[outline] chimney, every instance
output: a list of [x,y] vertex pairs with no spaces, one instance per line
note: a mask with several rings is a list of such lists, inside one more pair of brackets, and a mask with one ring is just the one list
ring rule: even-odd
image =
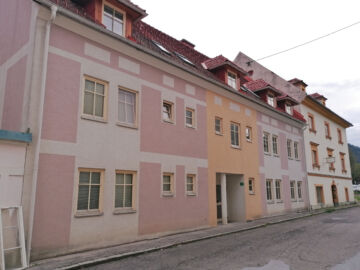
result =
[[306,87],[308,86],[304,81],[297,78],[295,78],[288,81],[288,82],[299,88],[304,92],[306,92]]
[[194,49],[195,47],[195,45],[185,39],[182,39],[181,42],[188,47]]

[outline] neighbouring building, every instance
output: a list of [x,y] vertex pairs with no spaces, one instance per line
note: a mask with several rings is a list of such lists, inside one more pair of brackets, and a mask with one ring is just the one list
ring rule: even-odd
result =
[[299,103],[296,100],[262,80],[258,79],[244,84],[245,88],[250,90],[261,97],[269,106],[274,107],[292,117],[288,117],[276,113],[270,110],[257,111],[257,124],[259,151],[259,169],[262,200],[262,211],[264,216],[272,215],[297,210],[304,209],[309,207],[308,201],[307,176],[305,164],[305,160],[303,132],[305,119],[293,107]]
[[307,95],[306,90],[307,84],[301,80],[297,78],[287,81],[244,54],[240,52],[234,61],[237,64],[245,70],[251,73],[253,79],[261,79],[285,92],[300,104],[294,107],[306,118],[307,123],[307,127],[304,133],[304,142],[310,206],[313,208],[325,207],[354,202],[354,195],[352,187],[352,182],[346,134],[346,128],[353,126],[326,106],[326,98],[318,93]]

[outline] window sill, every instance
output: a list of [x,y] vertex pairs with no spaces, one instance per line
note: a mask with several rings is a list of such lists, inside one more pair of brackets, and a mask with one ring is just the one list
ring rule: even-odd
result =
[[255,192],[249,191],[249,195],[255,195]]
[[222,136],[223,136],[223,134],[219,132],[215,132],[215,135]]
[[81,119],[93,121],[103,123],[108,123],[107,120],[103,119],[105,118],[94,117],[96,116],[85,115],[81,115]]
[[172,193],[162,193],[162,197],[174,197],[174,194]]
[[316,134],[316,130],[314,129],[309,129],[309,132],[311,132],[315,134]]
[[272,200],[269,200],[268,199],[267,204],[273,204],[276,203]]
[[116,122],[117,127],[118,126],[134,129],[138,129],[138,126],[137,125],[133,125],[121,122]]
[[342,141],[338,141],[339,144],[343,145],[343,142]]
[[264,155],[271,156],[271,153],[269,152],[264,152]]
[[187,192],[186,194],[187,196],[191,196],[192,197],[198,195],[194,192]]
[[241,150],[240,146],[232,145],[231,144],[231,148],[239,150]]
[[289,160],[293,160],[293,158],[292,157],[288,157]]
[[119,209],[115,209],[113,212],[114,215],[129,214],[136,213],[136,210],[132,209],[123,209],[117,208]]
[[346,174],[347,172],[347,170],[342,170],[342,173]]
[[169,124],[174,124],[174,121],[173,120],[169,120],[163,119],[163,122]]
[[191,129],[195,129],[195,126],[191,125],[186,125],[186,127]]
[[331,140],[333,138],[330,136],[326,136],[326,140],[327,139]]
[[329,168],[329,171],[335,172],[335,168]]
[[281,200],[276,200],[276,203],[279,204],[283,203],[283,200],[279,199]]
[[252,140],[250,139],[246,139],[247,142],[252,143]]
[[291,202],[297,202],[297,200],[295,199],[291,199]]
[[273,154],[274,157],[278,158],[281,157],[277,154]]
[[77,211],[74,216],[76,218],[90,217],[97,216],[102,216],[103,214],[103,212],[99,210],[89,211],[91,210],[87,211],[86,210],[84,211]]
[[320,170],[320,165],[316,164],[313,164],[313,169],[316,168]]

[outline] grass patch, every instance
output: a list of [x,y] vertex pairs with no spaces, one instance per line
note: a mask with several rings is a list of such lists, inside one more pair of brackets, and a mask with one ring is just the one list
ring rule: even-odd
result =
[[331,213],[335,211],[335,208],[328,208],[324,211],[327,213]]
[[359,202],[360,202],[360,193],[356,193],[354,194],[355,196],[355,200]]

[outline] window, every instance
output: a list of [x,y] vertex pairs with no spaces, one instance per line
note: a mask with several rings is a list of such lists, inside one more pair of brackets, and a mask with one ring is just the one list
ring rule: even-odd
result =
[[342,137],[342,133],[340,129],[338,127],[337,131],[338,135],[338,142],[339,144],[343,144]]
[[278,155],[278,137],[276,135],[272,135],[272,141],[273,153],[274,155]]
[[134,191],[134,180],[135,176],[133,172],[122,172],[120,171],[116,173],[115,186],[115,208],[134,208],[134,195],[133,197]]
[[[331,160],[333,157],[333,149],[327,148],[328,159]],[[331,162],[327,161],[329,164],[329,170],[335,171],[334,162]]]
[[84,99],[83,110],[83,114],[97,118],[104,118],[105,106],[106,91],[107,85],[105,82],[87,77],[85,79]]
[[159,43],[153,40],[152,41],[161,51],[165,52],[165,53],[170,55],[171,53],[163,46]]
[[245,131],[246,139],[249,143],[250,142],[252,141],[252,128],[250,127],[246,127]]
[[174,186],[173,181],[173,174],[171,173],[165,173],[163,174],[162,191],[163,195],[172,195],[174,190],[173,189]]
[[130,125],[131,126],[135,126],[136,124],[136,117],[137,119],[136,110],[136,93],[134,92],[129,91],[121,89],[119,89],[118,104],[118,121],[122,124]]
[[294,156],[297,161],[299,158],[299,151],[298,142],[294,142]]
[[328,122],[324,122],[325,134],[325,135],[327,139],[331,139],[330,131],[330,127]]
[[194,127],[195,125],[195,120],[194,118],[195,112],[194,110],[190,108],[186,108],[186,116],[185,114],[186,122],[186,126],[189,127]]
[[292,142],[289,138],[287,141],[287,150],[288,158],[292,158]]
[[223,134],[222,133],[222,119],[218,117],[215,117],[215,133],[219,135]]
[[188,174],[186,178],[186,193],[189,195],[194,195],[196,192],[196,179],[195,175],[192,175]]
[[311,154],[312,158],[313,168],[318,167],[316,168],[320,168],[318,156],[318,144],[310,142],[312,143],[310,143],[311,147]]
[[297,184],[298,198],[298,199],[302,199],[302,181],[298,181]]
[[106,28],[107,29],[113,32],[122,36],[124,35],[124,21],[125,13],[119,11],[114,9],[110,6],[104,5],[103,22]]
[[265,132],[263,134],[263,141],[264,153],[269,153],[269,134]]
[[294,200],[296,199],[295,188],[296,188],[295,185],[295,181],[290,181],[290,191],[291,199]]
[[271,179],[267,179],[266,182],[266,188],[267,200],[269,201],[273,200],[272,193],[272,181]]
[[270,94],[268,94],[267,97],[267,102],[270,106],[275,107],[275,103],[274,96]]
[[285,104],[285,109],[286,113],[287,113],[291,115],[292,113],[291,106],[289,104]]
[[341,162],[342,172],[345,173],[347,172],[345,164],[345,153],[340,153],[340,158]]
[[165,101],[163,103],[163,120],[169,122],[173,122],[173,103]]
[[79,173],[78,197],[77,210],[81,211],[83,210],[87,211],[96,210],[100,210],[100,195],[102,179],[103,175],[103,171],[99,170],[85,169],[81,169]]
[[232,73],[228,72],[227,75],[227,82],[229,86],[235,89],[236,89],[236,75]]
[[176,55],[183,61],[188,64],[193,65],[191,66],[195,66],[194,63],[189,60],[189,59],[182,55],[176,52],[174,52],[175,54]]
[[313,115],[309,113],[308,116],[309,131],[312,132],[316,133],[315,126],[314,117]]
[[232,122],[230,126],[231,128],[231,145],[234,147],[239,147],[239,124],[233,123]]
[[281,180],[276,180],[275,183],[275,192],[276,198],[277,200],[281,200]]
[[255,194],[255,188],[254,184],[255,186],[254,178],[249,178],[248,183],[249,194]]

